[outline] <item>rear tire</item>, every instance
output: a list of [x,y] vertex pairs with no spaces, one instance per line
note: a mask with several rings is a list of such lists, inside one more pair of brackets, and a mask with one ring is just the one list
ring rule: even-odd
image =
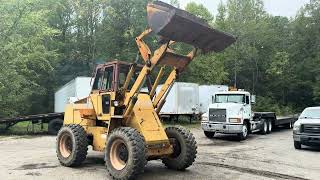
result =
[[215,134],[215,132],[204,131],[205,136],[208,138],[213,138]]
[[144,138],[136,129],[129,127],[121,127],[113,130],[110,134],[107,140],[106,145],[105,163],[109,176],[113,179],[134,179],[139,173],[143,172],[145,166],[147,162],[146,155],[146,146]]
[[55,119],[51,120],[48,124],[48,133],[51,135],[57,135],[59,131],[63,125],[63,120],[61,119]]
[[167,168],[177,170],[184,170],[190,166],[192,165],[195,160],[197,152],[197,147],[195,139],[192,133],[188,130],[183,127],[166,127],[165,131],[168,137],[172,143],[174,151],[170,156],[162,159],[162,161]]
[[273,128],[272,124],[272,120],[268,120],[267,123],[268,121],[268,129],[267,133],[270,134],[271,133]]
[[248,136],[249,131],[248,127],[248,123],[245,122],[243,125],[242,132],[243,133],[239,133],[238,136],[239,140],[246,140]]
[[263,125],[261,129],[261,134],[266,135],[268,131],[268,124],[266,120],[264,120]]
[[286,127],[288,129],[292,129],[293,127],[293,123],[291,122],[287,124]]
[[88,145],[86,133],[84,129],[81,125],[75,124],[70,124],[61,128],[57,136],[57,142],[56,147],[57,147],[56,151],[59,162],[64,166],[70,167],[71,166],[79,166],[86,158],[88,147]]
[[294,145],[295,149],[301,149],[301,143],[298,141],[294,141]]

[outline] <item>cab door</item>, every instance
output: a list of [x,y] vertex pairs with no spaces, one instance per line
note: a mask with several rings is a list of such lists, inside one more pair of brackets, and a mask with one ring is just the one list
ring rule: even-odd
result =
[[114,65],[110,65],[103,68],[98,69],[96,75],[93,86],[93,89],[91,94],[91,98],[93,106],[96,112],[97,118],[99,120],[107,121],[111,119],[111,117],[114,113],[114,108],[111,104],[112,100],[116,99],[115,98],[114,87],[115,77],[114,79],[115,75],[114,71],[115,67]]

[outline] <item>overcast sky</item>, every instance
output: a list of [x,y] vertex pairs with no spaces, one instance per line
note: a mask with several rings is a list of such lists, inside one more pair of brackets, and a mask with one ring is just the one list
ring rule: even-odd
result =
[[[278,15],[290,17],[294,17],[295,16],[297,11],[305,4],[309,2],[309,0],[262,0],[264,1],[265,9],[270,13],[277,16]],[[205,5],[215,16],[217,12],[217,7],[221,0],[179,0],[182,9],[183,8],[188,4],[188,3],[193,1],[197,3],[201,3]],[[228,0],[223,0],[221,1],[225,3]],[[165,0],[163,1],[170,2],[170,0],[169,0]]]

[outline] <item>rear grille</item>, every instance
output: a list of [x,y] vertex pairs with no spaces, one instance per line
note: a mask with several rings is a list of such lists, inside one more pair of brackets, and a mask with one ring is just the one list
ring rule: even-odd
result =
[[209,121],[216,122],[226,122],[226,109],[209,109]]
[[306,124],[302,125],[302,132],[307,133],[320,134],[320,125],[313,125],[309,124]]

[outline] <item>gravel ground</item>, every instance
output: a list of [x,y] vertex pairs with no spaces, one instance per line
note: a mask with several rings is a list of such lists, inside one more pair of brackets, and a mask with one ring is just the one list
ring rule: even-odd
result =
[[[144,173],[136,179],[168,180],[169,179],[242,179],[248,180],[267,179],[288,179],[292,180],[313,179],[315,180],[320,179],[320,148],[314,148],[306,147],[302,150],[295,150],[293,146],[292,135],[292,131],[284,129],[275,131],[270,135],[251,135],[246,141],[238,142],[236,136],[226,135],[218,135],[213,139],[209,139],[205,137],[200,129],[194,128],[192,130],[197,140],[198,146],[198,156],[194,165],[183,172],[172,171],[165,168],[160,161],[149,161]],[[55,152],[55,137],[49,136],[24,136],[0,137],[0,175],[1,179],[63,179],[71,180],[86,179],[108,179],[104,165],[103,154],[95,152],[90,150],[86,161],[81,167],[75,168],[71,168],[63,167],[58,163]]]

